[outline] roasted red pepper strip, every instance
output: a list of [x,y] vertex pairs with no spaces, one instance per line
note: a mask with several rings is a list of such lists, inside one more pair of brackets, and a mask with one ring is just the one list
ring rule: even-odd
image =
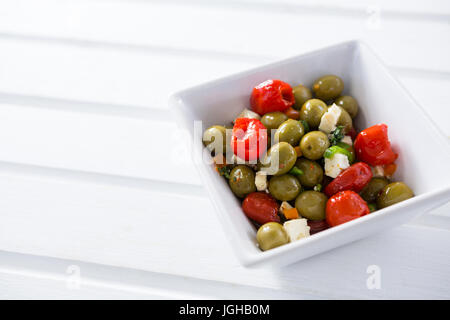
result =
[[267,131],[263,124],[258,119],[242,118],[237,118],[232,133],[231,142],[231,146],[234,154],[240,158],[250,162],[256,160],[266,151],[267,145]]
[[362,162],[358,162],[346,169],[342,172],[332,181],[328,184],[324,190],[324,193],[329,197],[330,197],[338,192],[346,190],[351,190],[359,193],[367,184],[371,179],[373,175],[371,169],[367,164]]
[[326,210],[326,220],[328,224],[333,227],[360,217],[370,213],[370,210],[366,202],[356,193],[352,191],[346,190],[348,191],[343,191],[336,194],[327,201]]
[[356,138],[354,145],[355,150],[358,159],[367,163],[373,166],[390,164],[396,160],[399,154],[394,153],[388,138],[387,125],[383,124],[377,124],[360,132]]
[[280,220],[278,213],[278,203],[273,197],[268,194],[264,192],[253,192],[248,195],[244,200],[242,206],[243,210],[247,217],[255,221],[260,224],[264,224],[268,222],[279,222]]
[[252,110],[262,116],[263,115],[270,112],[283,111],[287,109],[292,106],[295,102],[294,94],[290,85],[282,81],[278,80],[267,80],[254,88],[251,95],[250,102]]

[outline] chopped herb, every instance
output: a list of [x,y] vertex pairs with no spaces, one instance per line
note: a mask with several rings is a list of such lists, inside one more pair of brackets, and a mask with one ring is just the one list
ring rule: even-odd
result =
[[370,212],[373,212],[377,210],[377,208],[375,204],[373,203],[369,203],[368,205]]
[[333,131],[332,131],[330,135],[331,135],[330,141],[331,145],[335,145],[339,143],[344,137],[345,136],[344,132],[344,128],[343,126],[339,126]]
[[291,174],[295,176],[299,176],[304,174],[304,172],[300,169],[298,167],[294,166],[289,172]]
[[310,131],[309,125],[308,124],[306,120],[300,120],[300,121],[303,126],[305,134],[306,133]]
[[232,170],[230,166],[224,166],[220,168],[218,168],[218,171],[220,175],[225,177],[227,179],[231,178],[230,177],[231,170]]
[[321,190],[322,192],[322,185],[320,184],[316,184],[318,185],[314,186],[313,190],[316,191],[320,192]]

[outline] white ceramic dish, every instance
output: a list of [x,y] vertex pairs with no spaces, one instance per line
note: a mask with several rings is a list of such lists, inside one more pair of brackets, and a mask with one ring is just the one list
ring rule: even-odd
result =
[[242,212],[240,202],[232,193],[225,180],[216,173],[212,165],[203,163],[195,158],[196,164],[230,242],[242,264],[247,266],[264,264],[277,265],[285,265],[337,247],[401,224],[450,200],[450,145],[448,141],[423,110],[412,98],[393,76],[373,52],[364,44],[358,41],[351,41],[284,60],[220,79],[173,94],[169,102],[176,115],[179,124],[188,131],[194,142],[194,155],[199,156],[204,150],[201,144],[201,132],[194,131],[194,120],[203,121],[203,129],[211,125],[228,123],[245,108],[249,106],[249,97],[253,87],[266,79],[280,79],[294,85],[301,83],[310,87],[314,79],[326,74],[336,74],[343,78],[345,85],[344,93],[354,96],[360,104],[360,112],[356,119],[356,126],[361,129],[379,123],[386,123],[389,127],[389,136],[394,148],[399,152],[398,169],[394,179],[406,182],[413,189],[416,197],[339,226],[323,231],[308,238],[264,252],[260,251],[255,240],[256,230]]

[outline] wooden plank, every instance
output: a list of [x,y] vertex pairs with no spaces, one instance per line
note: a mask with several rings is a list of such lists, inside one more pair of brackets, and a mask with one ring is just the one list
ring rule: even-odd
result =
[[148,51],[111,50],[111,48],[90,48],[62,45],[58,43],[50,44],[37,42],[8,40],[0,42],[0,91],[9,94],[20,94],[97,102],[146,107],[166,108],[168,96],[175,91],[191,85],[248,68],[249,62],[224,61],[218,62],[213,59],[207,59],[203,56],[191,57],[187,60],[176,55],[161,53],[154,54]]
[[292,293],[276,290],[193,278],[189,278],[160,273],[144,272],[139,270],[113,267],[77,261],[33,256],[1,251],[0,256],[0,298],[7,299],[67,299],[223,299],[310,299],[326,298],[320,296],[297,293]]
[[[442,35],[449,35],[450,27],[446,18],[438,19],[431,17],[427,20],[415,19],[382,19],[374,22],[370,14],[351,16],[344,14],[329,14],[321,7],[305,13],[301,10],[269,10],[256,10],[256,5],[247,6],[248,10],[236,4],[227,6],[224,1],[221,6],[209,5],[204,0],[198,6],[183,2],[168,3],[138,2],[127,3],[121,2],[66,2],[50,0],[43,2],[26,2],[20,7],[13,1],[3,3],[3,13],[0,17],[0,32],[4,34],[16,34],[44,38],[68,40],[72,39],[93,41],[90,45],[116,43],[145,46],[156,49],[170,49],[178,48],[195,52],[201,51],[211,53],[240,54],[244,56],[254,55],[274,57],[284,57],[293,55],[333,43],[357,38],[364,40],[377,50],[382,58],[391,66],[411,67],[450,72],[450,62],[447,58],[450,54],[450,45],[442,39]],[[439,48],[439,50],[428,50],[420,48]],[[417,47],[417,39],[420,39],[420,47]],[[442,7],[445,13],[448,5]],[[269,20],[271,27],[265,27]]]
[[[2,209],[0,229],[0,250],[68,259],[202,279],[280,290],[294,294],[302,294],[337,298],[449,298],[450,242],[449,231],[429,227],[404,226],[346,246],[279,270],[263,269],[247,269],[239,266],[227,243],[209,202],[206,198],[165,194],[134,186],[123,186],[85,181],[74,181],[64,176],[45,178],[39,172],[22,174],[8,170],[0,170],[0,205]],[[380,290],[367,290],[366,281],[369,276],[366,272],[369,265],[378,265],[382,271],[382,286]]]
[[190,144],[186,136],[179,130],[173,122],[148,121],[144,119],[124,118],[111,116],[80,113],[4,104],[0,106],[0,147],[0,160],[8,162],[26,163],[40,166],[108,174],[198,185],[200,184],[199,178],[191,160]]

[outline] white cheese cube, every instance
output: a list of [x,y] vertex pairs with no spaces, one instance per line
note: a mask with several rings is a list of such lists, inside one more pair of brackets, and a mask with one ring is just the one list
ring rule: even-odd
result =
[[321,121],[319,126],[319,130],[323,132],[328,134],[335,130],[336,128],[337,123],[341,115],[341,108],[334,104],[333,104],[323,116],[322,115]]
[[267,189],[267,176],[266,172],[262,171],[258,171],[256,174],[255,179],[255,184],[258,191],[263,191]]
[[283,226],[285,230],[288,235],[290,242],[291,242],[310,236],[310,228],[307,224],[307,220],[303,218],[299,219],[294,219],[287,221],[283,224]]
[[347,156],[343,154],[339,153],[335,153],[331,158],[325,158],[325,174],[330,177],[335,178],[344,170],[349,167],[350,167],[350,164]]
[[351,147],[353,144],[351,136],[346,135],[346,137],[345,135],[341,141],[342,142],[350,145]]
[[378,165],[374,167],[371,167],[372,171],[373,177],[384,177],[385,175],[383,167],[379,165]]
[[250,110],[245,108],[234,120],[233,123],[239,118],[245,118],[256,119],[260,120],[261,118],[258,114]]

